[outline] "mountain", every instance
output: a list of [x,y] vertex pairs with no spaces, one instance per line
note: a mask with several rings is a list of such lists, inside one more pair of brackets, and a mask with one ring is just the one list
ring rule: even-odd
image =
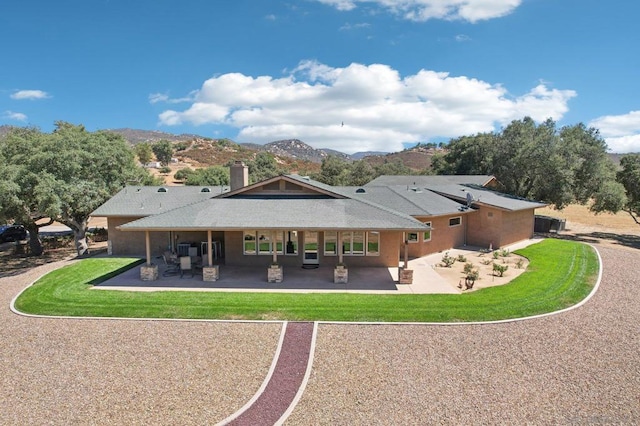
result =
[[349,155],[336,151],[328,149],[316,149],[305,143],[297,139],[288,139],[275,141],[262,145],[250,143],[243,143],[239,145],[260,151],[265,151],[281,157],[288,157],[301,160],[309,161],[315,163],[321,163],[323,159],[331,155],[335,155],[350,161],[351,159]]
[[161,140],[167,140],[173,142],[190,141],[196,139],[206,139],[201,136],[192,134],[183,134],[177,135],[165,132],[144,130],[125,128],[118,129],[104,129],[122,136],[133,145],[144,142],[157,142]]
[[388,152],[372,151],[366,151],[364,152],[357,152],[353,154],[351,154],[351,158],[355,160],[360,160],[366,157],[371,156],[383,156],[389,154]]

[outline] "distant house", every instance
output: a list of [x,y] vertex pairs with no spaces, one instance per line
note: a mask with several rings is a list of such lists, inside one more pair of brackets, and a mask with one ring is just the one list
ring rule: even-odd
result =
[[534,228],[534,210],[544,204],[507,196],[486,188],[496,183],[492,176],[382,176],[361,187],[334,187],[297,175],[281,175],[249,186],[247,166],[239,162],[231,166],[231,187],[172,186],[168,187],[126,187],[91,214],[107,218],[111,251],[118,255],[158,255],[168,250],[185,254],[190,250],[204,256],[213,247],[213,255],[226,265],[268,265],[275,260],[282,265],[334,265],[347,261],[350,267],[367,266],[397,267],[406,242],[410,256],[417,257],[458,246],[469,245],[496,248],[532,237]]

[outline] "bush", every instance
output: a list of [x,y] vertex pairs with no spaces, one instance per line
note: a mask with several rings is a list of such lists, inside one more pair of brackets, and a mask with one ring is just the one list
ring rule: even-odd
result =
[[160,168],[159,171],[161,174],[169,174],[171,171],[170,167],[166,166],[164,166]]
[[467,258],[464,255],[460,254],[459,256],[458,254],[457,261],[462,262],[467,262]]
[[508,257],[510,255],[510,251],[507,249],[502,249],[500,252],[500,256],[504,257]]
[[445,254],[442,258],[442,264],[446,267],[450,267],[455,263],[456,259],[450,256],[449,253],[450,252],[445,252]]
[[499,277],[502,277],[508,268],[508,265],[503,265],[494,263],[493,265],[493,269],[494,275],[497,273]]

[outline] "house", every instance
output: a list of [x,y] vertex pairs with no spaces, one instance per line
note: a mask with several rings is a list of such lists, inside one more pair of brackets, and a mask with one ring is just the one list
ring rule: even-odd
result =
[[333,265],[348,263],[350,267],[397,267],[406,243],[409,256],[416,257],[467,244],[498,247],[532,237],[534,222],[534,210],[542,204],[506,196],[485,188],[495,180],[489,176],[391,176],[381,177],[362,187],[334,187],[297,175],[283,175],[248,185],[248,168],[240,161],[231,166],[231,187],[126,187],[91,214],[107,218],[111,253],[119,255],[146,255],[149,265],[152,257],[169,250],[182,255],[198,254],[207,259],[206,265],[221,264],[239,266],[269,265],[275,263],[282,266]]

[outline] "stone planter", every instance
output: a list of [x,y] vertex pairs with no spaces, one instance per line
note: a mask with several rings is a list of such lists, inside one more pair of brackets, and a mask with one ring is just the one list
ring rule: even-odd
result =
[[413,270],[409,269],[399,268],[399,284],[412,284],[413,280]]
[[269,283],[278,283],[282,282],[283,278],[283,270],[282,266],[278,265],[271,265],[268,269],[267,271],[268,275],[267,279]]
[[348,271],[347,267],[340,265],[339,265],[334,268],[334,283],[339,284],[347,284],[348,282]]
[[145,265],[141,266],[140,273],[140,277],[142,281],[153,281],[158,280],[159,275],[158,270],[158,265],[157,265],[151,264],[153,265]]
[[219,278],[219,265],[215,265],[211,266],[204,266],[203,269],[203,281],[212,282],[216,282]]

